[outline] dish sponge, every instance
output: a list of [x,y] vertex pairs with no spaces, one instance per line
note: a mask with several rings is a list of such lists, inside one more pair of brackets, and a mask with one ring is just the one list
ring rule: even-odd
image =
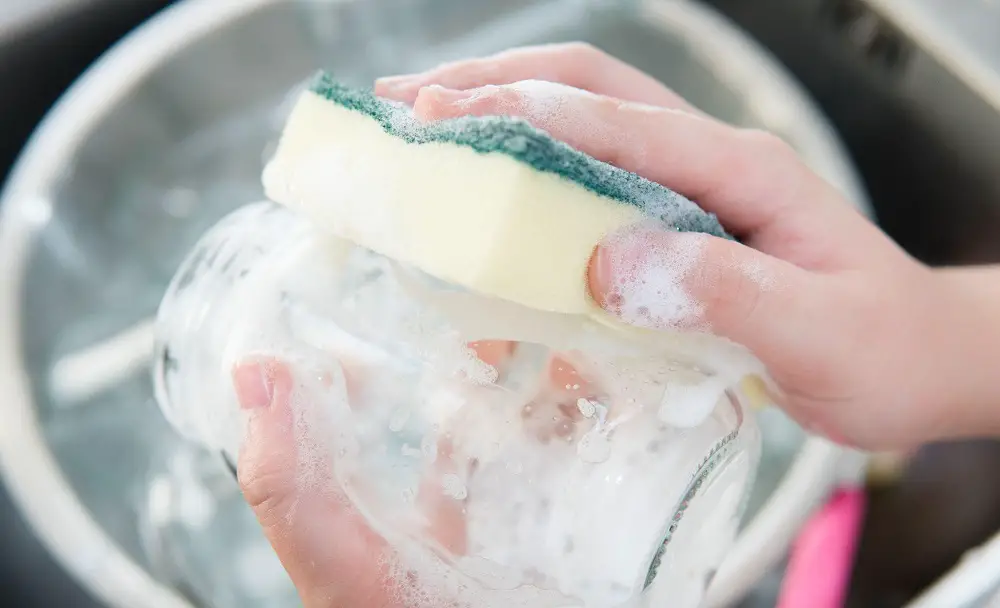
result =
[[603,237],[625,226],[652,219],[676,230],[702,232],[729,238],[716,218],[683,196],[635,174],[597,160],[554,139],[522,119],[502,116],[466,117],[431,123],[417,121],[408,107],[376,97],[371,91],[345,87],[323,72],[296,101],[273,158],[263,173],[264,189],[271,200],[301,212],[333,234],[469,290],[546,311],[584,315],[595,308],[586,283],[589,260]]

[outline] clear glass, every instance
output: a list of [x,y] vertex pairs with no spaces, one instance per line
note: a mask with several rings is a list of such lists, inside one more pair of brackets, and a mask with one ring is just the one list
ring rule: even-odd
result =
[[298,597],[276,555],[261,531],[259,523],[247,506],[229,467],[217,452],[209,452],[192,443],[178,443],[159,449],[139,503],[137,527],[144,552],[151,557],[151,568],[165,581],[188,597],[194,605],[217,608],[288,607],[299,605]]
[[235,462],[244,429],[229,370],[243,359],[264,357],[281,359],[294,376],[293,408],[301,463],[326,462],[336,473],[336,485],[398,553],[400,572],[417,572],[422,585],[439,591],[441,599],[483,607],[527,606],[533,608],[695,606],[734,538],[758,462],[760,437],[732,370],[755,371],[756,366],[737,367],[736,349],[703,335],[670,340],[647,332],[627,332],[581,317],[544,313],[464,291],[361,248],[320,233],[289,210],[261,202],[229,214],[198,243],[168,289],[158,316],[155,378],[157,399],[176,428]]

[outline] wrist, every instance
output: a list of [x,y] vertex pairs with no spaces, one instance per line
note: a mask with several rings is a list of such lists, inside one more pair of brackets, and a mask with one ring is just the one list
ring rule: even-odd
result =
[[927,406],[937,409],[940,424],[936,431],[943,437],[1000,437],[1000,266],[937,269],[931,272],[929,338],[925,356],[931,357],[936,371],[930,379],[929,398],[935,400]]

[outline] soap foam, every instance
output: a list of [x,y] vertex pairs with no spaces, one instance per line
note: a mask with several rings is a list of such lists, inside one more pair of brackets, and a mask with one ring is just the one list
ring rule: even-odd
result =
[[[656,421],[657,400],[640,391],[567,403],[581,417],[564,441],[538,442],[519,413],[529,395],[501,385],[497,369],[476,358],[464,340],[509,336],[465,336],[406,291],[386,260],[362,250],[334,259],[323,252],[320,239],[310,240],[289,232],[297,241],[252,270],[255,288],[238,291],[240,305],[226,308],[240,322],[229,325],[227,360],[252,352],[266,352],[290,363],[296,382],[292,404],[298,457],[298,482],[303,495],[344,490],[368,522],[399,554],[384,565],[392,575],[401,604],[411,608],[438,608],[444,604],[482,608],[642,608],[641,579],[695,466],[727,427],[719,421],[682,431]],[[446,474],[439,489],[446,499],[463,500],[469,554],[445,559],[424,544],[425,531],[414,523],[411,471],[425,476],[433,461],[450,457],[458,472]],[[351,343],[334,336],[338,351],[318,342],[332,335],[318,326],[325,319],[359,340],[376,362],[382,352],[392,357],[376,365],[382,380],[366,384],[357,402],[348,403],[347,383],[338,360],[350,359]],[[629,288],[644,297],[685,301],[681,281],[694,261],[676,253],[655,256],[653,270],[627,267],[632,276],[655,284]],[[583,369],[622,370],[621,386],[641,387],[651,393],[671,379],[669,373],[657,376],[638,363],[615,359],[615,348],[591,348]],[[579,318],[561,339],[560,351],[595,338],[582,329],[588,321]],[[490,313],[489,299],[460,293],[469,298],[466,315]],[[315,312],[290,323],[289,301]],[[543,314],[537,324],[549,332],[565,319]],[[400,456],[402,449],[385,450],[390,444],[411,446],[414,458]],[[455,447],[451,456],[439,448],[445,437]],[[634,230],[631,247],[649,248]],[[624,409],[620,404],[629,396],[641,403]]]
[[736,262],[736,270],[755,285],[763,292],[772,291],[778,287],[778,278],[766,269],[757,255],[753,256]]
[[605,149],[626,148],[638,156],[640,151],[633,144],[637,143],[633,133],[619,128],[595,115],[600,97],[596,94],[560,83],[541,80],[526,80],[499,87],[484,87],[481,92],[466,102],[470,105],[483,95],[503,99],[502,91],[513,91],[517,98],[507,108],[501,103],[500,108],[506,112],[524,117],[537,128],[547,132],[556,132],[564,135],[573,134],[585,135],[589,145]]
[[703,323],[703,306],[689,294],[684,283],[701,258],[707,236],[684,234],[684,238],[672,239],[669,232],[644,224],[627,228],[607,237],[601,245],[607,272],[611,283],[608,287],[609,304],[617,308],[622,321],[640,327],[658,329],[685,328],[700,328]]
[[295,373],[297,381],[291,404],[294,420],[293,434],[296,444],[297,464],[297,488],[308,495],[339,495],[333,463],[337,461],[347,463],[352,455],[345,444],[337,445],[333,414],[339,407],[330,401],[337,400],[345,407],[347,399],[342,375],[337,372],[326,372],[301,366]]

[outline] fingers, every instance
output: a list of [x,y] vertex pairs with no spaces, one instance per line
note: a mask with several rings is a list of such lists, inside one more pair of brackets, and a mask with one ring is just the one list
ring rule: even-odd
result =
[[803,351],[801,343],[815,332],[815,311],[820,309],[814,275],[797,267],[734,242],[699,234],[674,232],[646,226],[636,226],[612,235],[598,247],[590,265],[589,280],[595,299],[607,310],[629,324],[652,329],[707,329],[746,346],[767,364],[786,369],[785,359]]
[[383,569],[385,547],[343,496],[333,489],[332,469],[310,472],[305,469],[322,461],[300,434],[291,405],[296,383],[289,368],[275,360],[247,361],[236,367],[231,374],[241,406],[249,414],[247,438],[240,455],[239,477],[246,499],[256,514],[268,538],[308,608],[339,608],[343,606],[390,606]]
[[[696,200],[704,209],[717,214],[728,229],[740,235],[753,247],[784,258],[786,249],[797,248],[799,257],[809,259],[807,249],[818,249],[843,233],[842,226],[850,217],[833,189],[803,166],[793,151],[776,137],[759,132],[738,129],[679,111],[629,103],[552,83],[529,82],[464,91],[431,86],[420,91],[413,110],[422,120],[438,120],[468,115],[518,115],[558,139],[598,159],[639,174]],[[813,240],[803,243],[800,234],[816,235]]]
[[700,113],[682,98],[652,77],[588,44],[576,42],[518,48],[491,56],[448,63],[424,73],[378,79],[375,86],[376,94],[412,104],[423,87],[436,84],[447,88],[460,90],[476,88],[488,85],[501,85],[530,80],[538,80],[560,83],[599,94],[630,101]]

